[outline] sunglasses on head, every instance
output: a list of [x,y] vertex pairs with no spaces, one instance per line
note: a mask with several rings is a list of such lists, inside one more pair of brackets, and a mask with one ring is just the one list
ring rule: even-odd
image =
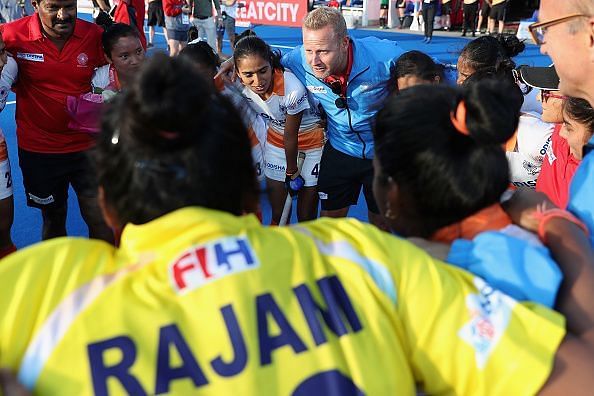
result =
[[563,95],[559,95],[551,93],[550,91],[543,90],[542,89],[540,93],[541,101],[541,102],[546,103],[547,103],[549,98],[552,98],[564,100],[568,98],[567,97]]

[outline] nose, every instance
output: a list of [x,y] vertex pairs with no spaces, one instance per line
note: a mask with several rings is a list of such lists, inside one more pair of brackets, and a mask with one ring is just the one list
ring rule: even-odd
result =
[[261,80],[260,76],[258,76],[257,74],[253,76],[253,85],[257,86],[261,85]]
[[66,14],[63,8],[59,8],[57,14],[57,19],[63,20],[65,15],[66,15]]
[[320,63],[320,58],[319,54],[315,53],[314,52],[312,59],[312,65],[316,65]]

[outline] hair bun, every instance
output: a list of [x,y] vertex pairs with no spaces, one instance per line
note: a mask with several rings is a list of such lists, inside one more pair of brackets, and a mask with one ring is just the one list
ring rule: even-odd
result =
[[[203,114],[209,111],[213,88],[205,82],[188,61],[176,58],[170,59],[166,54],[156,54],[141,70],[136,82],[137,86],[135,100],[137,112],[128,115],[136,123],[145,125],[145,128],[134,128],[142,135],[137,138],[157,147],[162,144],[184,143],[196,137],[188,136],[192,132],[186,129],[188,122],[187,117],[195,119],[198,126]],[[192,78],[179,78],[181,74]]]
[[461,100],[465,100],[467,111],[466,121],[470,135],[477,143],[485,145],[501,145],[510,139],[517,129],[522,101],[521,94],[514,94],[518,91],[506,81],[485,80],[464,87]]

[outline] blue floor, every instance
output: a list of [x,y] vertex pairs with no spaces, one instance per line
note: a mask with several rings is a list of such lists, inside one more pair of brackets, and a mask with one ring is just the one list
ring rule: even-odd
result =
[[[7,106],[0,115],[0,122],[8,144],[13,176],[15,207],[15,219],[12,231],[13,239],[17,247],[21,248],[41,240],[41,217],[39,211],[26,206],[21,174],[18,163],[14,116],[15,111],[14,94],[10,94]],[[421,43],[422,35],[400,33],[396,30],[388,31],[376,31],[354,30],[350,34],[355,37],[365,37],[371,35],[396,41],[406,50],[418,49],[431,55],[442,62],[455,64],[459,52],[469,40],[459,37],[434,37],[432,44],[425,44]],[[297,28],[288,28],[264,26],[257,26],[255,29],[258,35],[270,44],[282,51],[286,51],[301,43],[301,31]],[[69,235],[87,236],[87,229],[81,218],[74,195],[71,190],[69,201],[69,208],[67,226]],[[549,58],[539,54],[537,46],[528,45],[526,51],[520,56],[516,58],[517,64],[546,65],[550,64]],[[362,198],[357,205],[352,207],[349,215],[363,220],[367,220],[366,206]],[[162,32],[158,30],[154,40],[155,47],[149,50],[149,55],[156,51],[166,51],[166,45]],[[264,196],[262,202],[265,223],[269,222],[270,216],[269,205]],[[223,53],[230,53],[229,43],[224,42]],[[91,19],[89,14],[81,14],[82,19]]]

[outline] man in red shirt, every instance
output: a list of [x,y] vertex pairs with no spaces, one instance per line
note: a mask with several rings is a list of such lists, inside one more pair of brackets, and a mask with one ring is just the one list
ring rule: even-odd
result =
[[66,220],[68,188],[71,184],[77,195],[81,213],[89,228],[90,237],[113,241],[113,234],[103,220],[98,204],[96,178],[86,154],[94,144],[93,137],[87,133],[69,128],[69,117],[66,111],[66,98],[91,91],[90,82],[95,68],[106,63],[101,44],[102,28],[77,18],[77,0],[32,0],[35,14],[1,26],[0,30],[7,49],[18,62],[18,79],[13,88],[17,95],[16,118],[19,157],[28,205],[41,209],[43,220],[43,239],[66,235]]

